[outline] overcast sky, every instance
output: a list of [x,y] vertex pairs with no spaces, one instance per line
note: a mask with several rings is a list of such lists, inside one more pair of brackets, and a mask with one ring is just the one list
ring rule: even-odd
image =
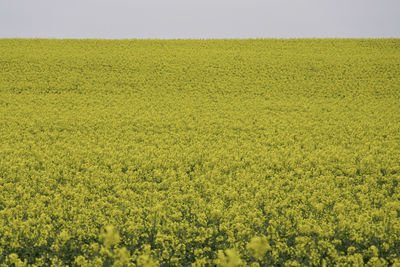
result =
[[400,0],[0,0],[0,38],[130,38],[291,38],[326,37],[367,38],[400,37]]

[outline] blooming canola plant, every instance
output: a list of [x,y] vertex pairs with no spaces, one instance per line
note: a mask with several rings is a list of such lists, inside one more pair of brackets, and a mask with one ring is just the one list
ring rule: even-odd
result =
[[400,41],[396,39],[368,40],[345,39],[269,40],[33,40],[4,39],[0,41],[0,266],[64,266],[270,266],[336,265],[345,266],[400,266]]

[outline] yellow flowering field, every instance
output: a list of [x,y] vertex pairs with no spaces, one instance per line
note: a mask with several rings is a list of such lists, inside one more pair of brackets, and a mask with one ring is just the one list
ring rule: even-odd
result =
[[400,39],[370,40],[366,39],[216,40],[86,40],[0,39],[0,266],[364,266],[400,266]]

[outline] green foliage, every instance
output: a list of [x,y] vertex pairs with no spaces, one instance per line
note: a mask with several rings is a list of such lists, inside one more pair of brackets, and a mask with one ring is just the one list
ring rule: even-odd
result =
[[124,40],[10,40],[0,40],[0,266],[239,266],[332,266],[400,266],[400,41],[396,39],[374,40]]

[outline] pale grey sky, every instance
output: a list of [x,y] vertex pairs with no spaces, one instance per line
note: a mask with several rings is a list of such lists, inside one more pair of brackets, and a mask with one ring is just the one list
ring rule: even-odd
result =
[[9,0],[8,0],[0,0],[0,38],[144,38],[296,38],[323,37],[368,38],[400,37],[400,0]]

